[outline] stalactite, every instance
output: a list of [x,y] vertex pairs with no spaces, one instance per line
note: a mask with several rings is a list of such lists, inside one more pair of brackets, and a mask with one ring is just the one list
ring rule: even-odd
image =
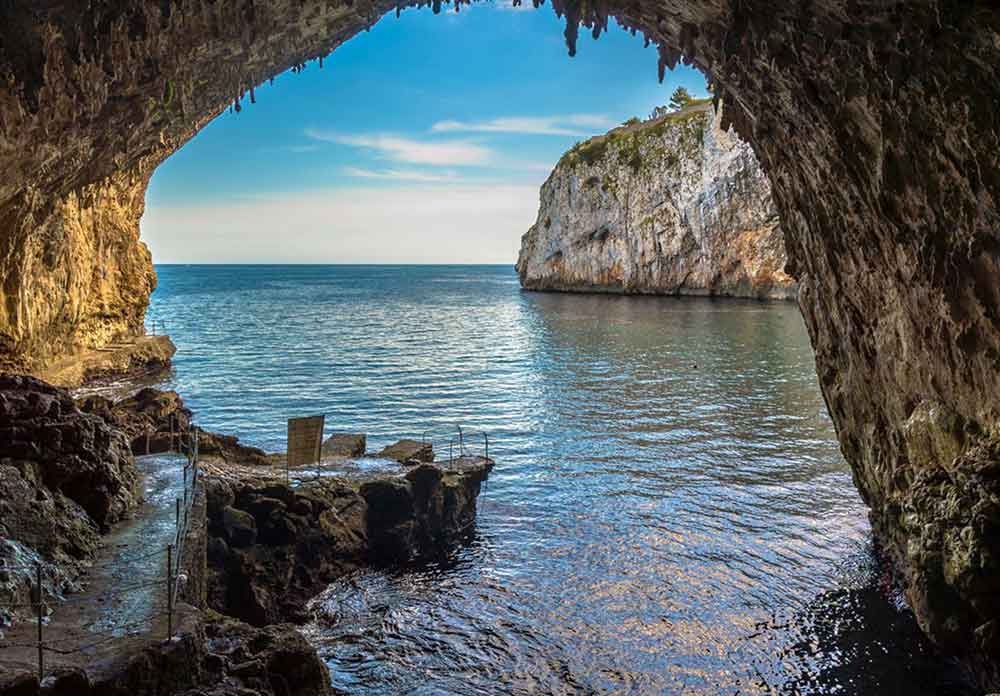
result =
[[580,23],[581,7],[580,0],[567,0],[566,7],[566,28],[564,34],[570,58],[575,56]]
[[255,93],[255,89],[252,85],[249,90],[250,102],[252,104],[256,104]]

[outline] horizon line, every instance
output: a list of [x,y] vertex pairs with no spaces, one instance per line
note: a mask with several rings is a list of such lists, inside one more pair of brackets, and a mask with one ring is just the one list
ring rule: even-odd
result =
[[154,261],[152,266],[301,266],[305,267],[354,266],[358,267],[389,266],[407,267],[418,266],[438,267],[445,266],[506,266],[515,267],[517,263],[483,262],[305,262],[283,261],[237,262],[217,261],[179,262],[170,261],[160,262]]

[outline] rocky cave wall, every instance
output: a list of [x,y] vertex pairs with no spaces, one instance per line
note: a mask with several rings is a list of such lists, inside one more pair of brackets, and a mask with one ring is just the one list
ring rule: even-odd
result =
[[[555,0],[555,9],[567,16],[566,38],[573,52],[580,20],[598,33],[612,15],[660,45],[661,70],[683,55],[710,76],[738,133],[750,142],[769,177],[784,229],[791,273],[801,286],[799,302],[815,348],[819,380],[841,443],[879,535],[905,575],[908,597],[922,626],[938,644],[967,658],[984,682],[996,683],[1000,638],[1000,274],[998,201],[1000,187],[1000,12],[992,0],[811,0],[781,4],[763,0],[617,0],[589,3]],[[208,121],[236,102],[246,108],[253,84],[329,51],[376,20],[391,4],[324,0],[99,0],[84,4],[18,0],[0,4],[0,281],[3,292],[0,332],[7,363],[31,363],[49,352],[139,326],[141,306],[93,309],[90,290],[79,295],[77,315],[55,309],[74,306],[72,251],[87,248],[76,240],[68,204],[85,199],[101,236],[107,228],[100,217],[124,199],[121,227],[134,234],[140,196],[153,169]],[[146,293],[152,281],[147,269],[108,287],[115,298]]]

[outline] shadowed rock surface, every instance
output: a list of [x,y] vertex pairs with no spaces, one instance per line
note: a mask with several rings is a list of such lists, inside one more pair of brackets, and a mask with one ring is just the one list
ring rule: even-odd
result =
[[[99,547],[101,532],[131,514],[139,495],[136,466],[125,437],[99,417],[80,412],[68,393],[34,378],[0,375],[0,572],[0,603],[9,607],[28,603],[35,562],[42,564],[45,595],[59,595],[74,588],[73,580]],[[13,614],[0,606],[0,623]]]
[[633,293],[714,295],[795,300],[796,284],[783,270],[786,260],[783,238],[768,181],[748,145],[720,127],[721,114],[715,114],[710,103],[692,105],[680,112],[639,123],[625,125],[574,146],[562,158],[541,189],[537,221],[522,238],[517,267],[523,287],[534,290],[589,291]]
[[[1000,535],[986,533],[997,520],[991,467],[1000,419],[1000,109],[1000,15],[993,0],[874,0],[777,4],[766,0],[650,0],[579,3],[553,0],[554,9],[567,17],[566,39],[573,53],[581,21],[597,35],[612,15],[659,45],[661,70],[684,57],[711,77],[727,118],[752,147],[769,179],[784,229],[789,273],[800,285],[799,301],[816,353],[819,382],[878,536],[897,560],[919,622],[941,647],[968,659],[985,685],[1000,682],[995,640],[1000,597]],[[148,252],[137,240],[145,186],[154,169],[215,116],[253,101],[254,84],[331,51],[394,6],[387,2],[330,3],[326,0],[100,1],[79,5],[20,0],[0,5],[0,348],[5,363],[31,367],[79,345],[96,345],[139,332],[153,279]],[[921,414],[936,408],[945,421],[925,420]],[[938,423],[961,423],[960,437]]]
[[[91,395],[80,398],[77,403],[81,410],[101,417],[128,437],[134,454],[156,453],[172,450],[177,451],[179,447],[189,445],[185,434],[190,430],[192,422],[192,412],[184,406],[183,400],[176,392],[147,387],[130,396],[114,401],[99,395]],[[238,437],[198,430],[199,452],[208,456],[215,456],[227,461],[251,462],[262,466],[271,463],[263,450],[240,443]]]
[[469,458],[449,463],[427,464],[348,479],[338,477],[335,468],[324,478],[288,486],[276,471],[266,475],[206,479],[208,529],[208,603],[211,608],[258,626],[290,620],[306,621],[308,602],[335,579],[360,566],[395,564],[440,555],[469,532],[476,518],[476,499],[493,463],[480,458]]
[[182,696],[322,696],[331,693],[328,670],[305,639],[293,626],[286,624],[257,628],[227,617],[211,614],[203,620],[192,616],[174,641],[153,642],[142,650],[117,659],[113,657],[99,665],[87,664],[60,667],[49,672],[43,689],[39,689],[37,674],[28,670],[0,674],[0,693],[4,696],[34,696],[38,694],[73,696],[133,696],[137,694],[174,694]]

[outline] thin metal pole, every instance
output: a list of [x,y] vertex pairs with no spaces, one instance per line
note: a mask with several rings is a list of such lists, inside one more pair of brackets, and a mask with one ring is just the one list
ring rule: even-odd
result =
[[485,457],[488,461],[489,459],[489,441],[488,434],[484,432],[483,435],[484,435],[485,445]]
[[38,674],[39,684],[44,678],[44,655],[43,632],[43,606],[42,583],[42,568],[41,563],[36,563],[36,584],[37,616],[38,652]]
[[175,519],[176,537],[179,541],[180,535],[180,519],[181,499],[176,497],[175,504]]
[[173,545],[167,545],[167,607],[168,629],[167,636],[168,640],[172,638],[173,630],[173,590],[172,563]]

